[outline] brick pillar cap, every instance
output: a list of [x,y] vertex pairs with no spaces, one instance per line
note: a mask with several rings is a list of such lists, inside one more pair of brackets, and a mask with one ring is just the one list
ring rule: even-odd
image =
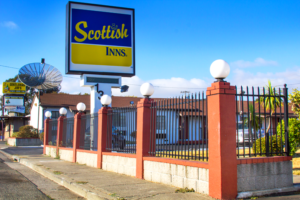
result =
[[109,110],[111,110],[111,107],[102,107],[102,108],[98,110],[98,114],[104,114],[108,113]]

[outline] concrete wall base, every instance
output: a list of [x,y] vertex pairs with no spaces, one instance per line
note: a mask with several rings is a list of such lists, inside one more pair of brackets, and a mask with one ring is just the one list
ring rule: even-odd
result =
[[279,193],[292,192],[296,191],[300,191],[300,187],[299,185],[295,185],[291,187],[289,187],[279,188],[267,190],[254,191],[248,192],[242,192],[238,193],[237,198],[240,199],[252,197],[254,196],[255,197],[259,196],[268,195]]
[[42,141],[38,138],[7,138],[7,144],[11,146],[40,146],[42,143]]
[[59,149],[59,155],[61,160],[63,160],[67,161],[72,162],[73,158],[73,150],[71,149],[69,150]]
[[46,155],[50,156],[54,158],[56,158],[56,148],[54,145],[52,149],[52,147],[46,147]]
[[80,164],[86,164],[88,166],[96,168],[97,166],[97,154],[91,153],[81,152],[77,151],[76,154],[76,162]]
[[186,187],[190,189],[192,188],[199,193],[208,194],[209,190],[208,180],[209,176],[209,170],[204,168],[193,167],[174,164],[158,162],[150,161],[144,161],[144,179],[150,181],[170,185],[181,188],[185,188]]
[[238,165],[237,170],[238,179],[237,180],[238,188],[238,192],[252,192],[265,190],[269,190],[281,188],[291,187],[293,186],[292,161],[283,161],[281,162],[269,162],[265,163],[247,164],[242,164]]
[[120,174],[124,174],[126,175],[135,177],[136,175],[136,158],[124,157],[119,156],[115,156],[103,155],[102,169],[108,171],[115,172]]

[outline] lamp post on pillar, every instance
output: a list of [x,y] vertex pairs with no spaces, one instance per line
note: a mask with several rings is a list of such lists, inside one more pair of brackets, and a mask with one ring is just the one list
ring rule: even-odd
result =
[[230,86],[230,83],[223,81],[230,74],[230,68],[227,62],[223,60],[216,60],[211,64],[210,71],[212,76],[216,78],[216,82],[212,83],[210,87],[207,88],[207,92],[208,116],[208,134],[209,164],[209,195],[214,198],[221,199],[235,199],[237,192],[237,173],[236,150],[236,112],[235,95],[236,91],[234,86]]
[[143,83],[140,89],[141,94],[146,98],[140,100],[137,105],[137,124],[136,145],[136,177],[141,179],[145,178],[143,176],[143,157],[145,156],[149,156],[150,147],[150,143],[149,142],[151,138],[150,133],[150,128],[151,111],[150,106],[151,108],[151,102],[154,100],[150,99],[150,97],[154,92],[154,88],[152,84],[148,83]]
[[46,118],[44,122],[44,141],[43,154],[46,154],[46,146],[48,143],[48,138],[50,133],[49,132],[49,123],[51,116],[52,115],[50,111],[46,111],[45,116]]
[[67,113],[67,109],[63,107],[61,108],[60,108],[59,112],[61,116],[58,118],[57,129],[57,143],[56,147],[57,149],[56,153],[58,157],[59,155],[59,147],[62,146],[63,142],[63,137],[62,139],[63,133],[63,122],[66,117],[65,116]]
[[98,112],[98,143],[97,162],[97,168],[103,169],[102,168],[102,152],[105,152],[108,144],[107,143],[107,129],[110,128],[110,129],[113,127],[108,127],[108,122],[107,124],[108,118],[107,114],[111,108],[107,106],[110,105],[112,101],[112,98],[108,95],[103,95],[101,99],[101,103],[103,106]]
[[[81,119],[82,115],[84,115],[83,111],[86,109],[86,105],[83,103],[81,102],[77,104],[77,109],[79,112],[74,117],[74,128],[73,145],[73,161],[75,164],[76,160],[76,149],[79,149],[80,143],[80,136],[80,131],[82,124]],[[83,140],[84,140],[84,136],[83,135]]]

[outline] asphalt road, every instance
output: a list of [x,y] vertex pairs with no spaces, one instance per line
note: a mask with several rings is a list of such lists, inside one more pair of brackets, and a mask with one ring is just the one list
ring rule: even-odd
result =
[[[46,178],[38,173],[23,165],[17,162],[11,160],[1,153],[0,154],[0,200],[43,200],[45,199],[66,200],[85,199],[62,186]],[[24,152],[28,151],[23,149]],[[21,149],[16,151],[22,151]]]
[[32,183],[25,177],[17,171],[11,168],[7,165],[3,161],[10,162],[4,158],[2,154],[1,153],[0,164],[0,199],[22,199],[26,200],[31,199],[37,199],[46,200],[50,199],[44,194]]

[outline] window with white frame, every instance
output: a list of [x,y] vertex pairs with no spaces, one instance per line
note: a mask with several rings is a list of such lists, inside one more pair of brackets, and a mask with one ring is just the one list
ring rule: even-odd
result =
[[59,117],[59,111],[51,111],[51,115],[52,113],[51,118],[52,119],[58,119]]

